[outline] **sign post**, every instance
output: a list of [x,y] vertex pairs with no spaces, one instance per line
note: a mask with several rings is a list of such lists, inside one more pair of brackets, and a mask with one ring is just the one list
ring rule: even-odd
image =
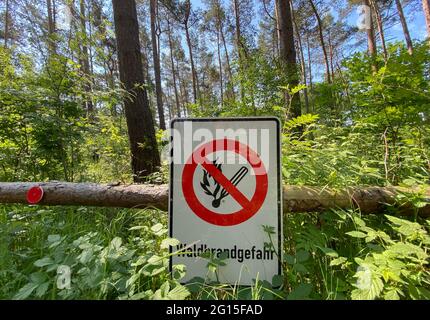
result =
[[[219,118],[215,119],[174,119],[171,125],[171,153],[169,207],[169,226],[170,236],[179,240],[181,244],[171,249],[170,267],[175,264],[184,264],[187,270],[184,282],[196,277],[204,278],[208,281],[217,280],[223,283],[246,285],[252,285],[256,279],[272,281],[273,276],[281,274],[282,239],[282,207],[280,165],[280,127],[279,120],[275,118]],[[207,268],[211,260],[215,268]]]

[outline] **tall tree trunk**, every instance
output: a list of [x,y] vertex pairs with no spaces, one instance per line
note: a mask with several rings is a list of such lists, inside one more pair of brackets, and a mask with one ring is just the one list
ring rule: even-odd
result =
[[334,61],[334,50],[331,39],[331,33],[329,29],[328,33],[328,37],[329,55],[330,60],[331,74],[331,78],[333,82],[335,78],[334,72],[335,74],[333,59]]
[[224,33],[222,25],[221,28],[221,38],[223,45],[224,50],[226,58],[227,66],[227,70],[229,78],[230,83],[228,93],[228,97],[230,97],[234,100],[236,100],[235,92],[233,84],[233,77],[232,72],[229,55],[228,50],[226,43]]
[[239,0],[234,0],[234,4],[235,24],[235,37],[236,43],[239,59],[242,59],[243,55],[246,53],[246,49],[242,39],[241,31],[240,18]]
[[310,91],[311,97],[312,112],[314,111],[313,98],[313,85],[312,68],[312,64],[310,50],[309,36],[307,36],[306,39],[307,52],[308,64],[309,82]]
[[388,57],[386,46],[385,37],[382,18],[380,13],[379,8],[375,0],[371,0],[371,4],[374,10],[376,18],[377,26],[381,43],[382,48],[384,57],[385,62],[386,61]]
[[181,95],[183,97],[183,101],[186,103],[183,103],[183,111],[185,116],[188,116],[189,113],[188,106],[190,102],[189,100],[187,87],[186,85],[186,81],[185,81],[182,79],[181,78],[180,73],[178,73],[178,80],[180,85]]
[[314,0],[309,0],[309,2],[311,6],[317,21],[319,33],[319,37],[323,53],[325,63],[326,71],[327,83],[331,83],[330,69],[328,56],[326,48],[323,34],[323,30],[322,21],[317,9],[313,1]]
[[[86,21],[85,2],[84,0],[80,0],[80,18],[82,38],[82,55],[80,58],[82,62],[82,71],[85,77],[85,81],[84,88],[85,92],[89,95],[91,94],[91,78],[90,80],[91,74],[90,69],[88,49],[88,40],[86,28]],[[88,117],[92,118],[94,112],[93,103],[90,97],[88,97],[85,102],[87,115]]]
[[52,0],[52,16],[54,29],[54,31],[57,25],[56,19],[57,15],[56,1],[54,0]]
[[374,29],[372,13],[372,8],[370,4],[370,0],[363,0],[363,5],[367,6],[369,8],[370,14],[368,18],[369,18],[369,28],[367,28],[368,51],[371,57],[372,61],[372,63],[371,61],[373,73],[377,71],[376,59],[377,55],[376,42],[374,33]]
[[48,27],[48,47],[50,54],[51,54],[55,53],[56,49],[55,41],[53,38],[53,36],[55,32],[54,15],[52,2],[56,0],[46,0],[47,7]]
[[188,102],[188,98],[186,95],[186,90],[184,85],[183,87],[183,81],[181,76],[181,72],[180,68],[179,61],[177,58],[175,62],[176,73],[177,71],[177,79],[179,91],[180,104],[182,108],[182,111],[185,118],[186,114],[186,108],[185,106]]
[[402,5],[400,1],[401,0],[395,0],[397,9],[402,26],[404,35],[408,50],[409,54],[412,55],[413,53],[413,46],[408,27],[404,14]]
[[[152,81],[149,69],[149,53],[147,47],[147,43],[143,42],[141,43],[142,53],[141,51],[142,57],[142,64],[144,72],[144,79],[147,84],[152,83]],[[150,98],[148,98],[151,109],[152,111],[152,102]],[[147,35],[139,37],[142,39],[147,38]]]
[[280,40],[280,34],[279,17],[279,11],[278,2],[279,1],[275,0],[275,10],[276,28],[276,32],[277,42],[276,46],[277,52],[280,56],[280,46],[279,48]]
[[217,51],[219,67],[220,81],[220,102],[221,108],[223,105],[223,101],[224,97],[223,90],[223,79],[222,62],[221,58],[220,41],[220,33],[219,26],[218,24],[217,37]]
[[304,90],[303,91],[305,103],[305,109],[306,113],[310,113],[309,106],[309,102],[307,85],[307,81],[306,68],[303,50],[302,41],[299,29],[298,28],[293,8],[291,8],[293,22],[296,35],[297,36],[298,46],[300,57],[301,72],[303,85],[304,84],[306,86]]
[[176,75],[174,62],[173,53],[173,44],[171,27],[170,23],[170,19],[168,16],[167,20],[168,32],[168,37],[170,53],[171,67],[172,77],[174,89],[176,105],[177,117],[181,117],[180,109],[180,105],[178,92],[176,79]]
[[223,28],[222,24],[221,23],[220,32],[221,30],[220,36],[221,34],[221,40],[223,44],[223,46],[225,53],[227,65],[227,70],[229,75],[229,79],[231,82],[233,78],[232,73],[230,61],[229,55],[225,39]]
[[[286,71],[289,83],[291,89],[295,87],[299,84],[296,61],[296,55],[294,39],[294,34],[290,4],[290,1],[280,0],[276,0],[278,8],[278,18],[280,46],[280,57]],[[291,96],[287,93],[285,98],[288,106],[290,109],[287,114],[287,118],[297,117],[301,115],[301,108],[299,95],[296,94]]]
[[167,107],[168,111],[168,116],[169,120],[172,120],[174,117],[174,109],[169,100],[168,99],[171,95],[172,94],[170,86],[166,86],[166,91],[165,89],[164,97],[163,97]]
[[[94,58],[93,51],[93,46],[91,40],[88,45],[89,57],[89,65],[90,74],[93,75],[94,73],[94,61],[93,56]],[[89,39],[93,39],[93,23],[90,22],[89,25],[88,36],[89,34]],[[89,19],[92,20],[94,19],[91,13],[89,13]],[[93,77],[91,82],[94,87],[94,80]]]
[[154,70],[155,84],[156,98],[160,129],[166,130],[166,126],[165,122],[163,105],[162,94],[161,77],[160,64],[160,60],[157,42],[156,29],[156,12],[157,0],[150,0],[150,14],[151,36],[152,47]]
[[189,18],[191,11],[191,4],[190,0],[185,1],[185,19],[184,23],[186,36],[187,45],[188,47],[190,60],[192,76],[193,94],[194,103],[197,103],[198,97],[198,80],[193,57],[193,53],[191,40],[189,32]]
[[7,48],[7,44],[9,33],[9,0],[6,0],[5,14],[4,23],[4,48]]
[[[243,75],[243,55],[246,53],[245,48],[242,42],[241,28],[240,21],[240,13],[238,0],[233,0],[235,19],[235,39],[238,56],[239,70],[241,74],[241,78]],[[241,99],[243,102],[245,96],[244,87],[242,80],[240,82],[240,91]]]
[[192,78],[193,98],[193,102],[197,104],[199,94],[198,93],[199,89],[198,88],[198,84],[197,73],[195,67],[193,55],[192,45],[190,36],[188,22],[185,27],[186,35],[186,39],[189,52],[190,62],[191,66]]
[[422,0],[423,11],[424,13],[426,23],[427,31],[427,36],[430,43],[430,0]]
[[310,51],[310,47],[309,36],[307,36],[306,39],[307,52],[308,64],[309,79],[309,83],[311,91],[311,93],[313,89],[313,85],[312,68],[312,63]]
[[156,171],[160,164],[160,159],[156,142],[154,125],[146,90],[144,86],[144,79],[139,38],[139,30],[135,0],[113,0],[113,7],[115,30],[118,52],[119,68],[120,78],[126,89],[131,95],[132,99],[124,98],[124,105],[131,151],[131,163],[134,175],[134,182],[143,182],[146,176]]
[[278,36],[277,25],[275,25],[275,27],[272,33],[272,52],[273,58],[275,58],[279,56],[278,44],[279,44]]

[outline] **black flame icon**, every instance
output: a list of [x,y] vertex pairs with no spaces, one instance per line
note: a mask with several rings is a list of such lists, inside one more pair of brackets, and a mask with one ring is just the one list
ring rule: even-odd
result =
[[[203,170],[203,179],[200,184],[206,194],[213,197],[212,204],[213,208],[217,208],[221,205],[221,200],[229,195],[228,191],[223,188],[206,170]],[[237,186],[241,180],[245,177],[248,172],[248,167],[242,166],[233,176],[229,181],[235,186]],[[222,164],[217,164],[217,160],[215,160],[211,163],[222,173]]]

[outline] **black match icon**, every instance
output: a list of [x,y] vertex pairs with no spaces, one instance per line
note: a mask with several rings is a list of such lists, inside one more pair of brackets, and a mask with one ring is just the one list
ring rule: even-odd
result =
[[[200,184],[204,190],[206,194],[213,197],[212,206],[217,209],[221,204],[221,200],[228,196],[229,192],[223,188],[221,186],[206,170],[202,170],[204,171],[203,180]],[[247,167],[242,166],[233,176],[229,181],[236,187],[240,182],[246,175],[249,171]],[[218,170],[222,172],[222,164],[216,164],[216,160],[212,162]],[[212,186],[209,180],[211,177],[213,181],[213,185]],[[209,190],[213,188],[213,191]]]

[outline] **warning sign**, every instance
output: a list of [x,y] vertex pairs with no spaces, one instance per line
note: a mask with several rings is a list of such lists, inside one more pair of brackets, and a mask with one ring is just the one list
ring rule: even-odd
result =
[[[211,224],[222,226],[229,226],[241,223],[252,217],[261,207],[266,197],[268,184],[266,172],[255,176],[256,181],[254,194],[249,201],[240,189],[246,188],[245,183],[238,187],[238,185],[249,172],[249,169],[245,166],[238,166],[237,170],[230,179],[225,176],[222,171],[222,163],[217,164],[216,160],[213,162],[207,159],[204,153],[208,147],[213,147],[213,152],[220,151],[231,151],[239,154],[248,161],[250,168],[257,166],[252,162],[250,158],[257,160],[259,169],[263,165],[257,153],[251,149],[246,145],[241,144],[239,141],[224,139],[211,141],[201,146],[194,152],[183,170],[182,181],[182,186],[184,197],[192,211],[201,218]],[[206,207],[202,203],[197,197],[193,187],[191,187],[195,172],[199,164],[203,169],[203,177],[199,187],[203,188],[206,194],[212,197],[211,207],[218,208],[222,200],[230,194],[241,207],[239,211],[231,212],[227,206],[223,213],[217,213]],[[211,192],[209,179],[212,178],[215,187]]]
[[231,118],[227,119],[176,119],[171,122],[171,169],[169,210],[170,220],[170,236],[182,242],[177,247],[171,249],[172,255],[170,264],[185,264],[187,271],[184,282],[196,277],[205,278],[208,282],[216,279],[224,283],[251,285],[255,279],[271,281],[273,276],[281,273],[282,231],[281,198],[279,121],[275,118]]

